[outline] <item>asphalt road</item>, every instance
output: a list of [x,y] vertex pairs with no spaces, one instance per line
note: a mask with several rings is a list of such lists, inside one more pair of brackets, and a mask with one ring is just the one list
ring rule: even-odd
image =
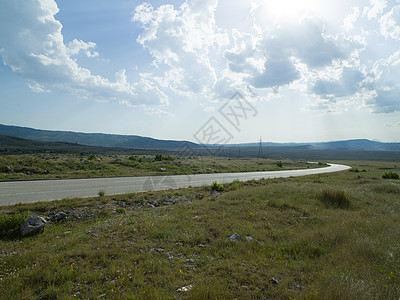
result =
[[86,197],[97,196],[99,191],[104,191],[107,195],[156,190],[162,190],[192,186],[211,185],[215,180],[219,183],[227,183],[236,180],[245,181],[255,179],[283,178],[294,176],[301,176],[334,172],[350,169],[351,167],[343,165],[331,164],[327,167],[323,168],[277,171],[230,173],[183,175],[155,176],[131,177],[97,178],[89,179],[71,179],[49,180],[26,181],[0,182],[0,205],[10,205],[18,203],[31,203],[39,201],[49,201],[75,197]]

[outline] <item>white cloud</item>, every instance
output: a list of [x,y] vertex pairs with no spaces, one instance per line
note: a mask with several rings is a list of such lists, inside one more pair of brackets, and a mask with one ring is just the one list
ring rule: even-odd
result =
[[381,33],[386,37],[390,37],[394,39],[400,39],[400,6],[394,6],[391,11],[386,14],[379,20],[381,27]]
[[[61,30],[63,25],[54,18],[59,9],[53,0],[3,0],[5,4],[0,12],[0,54],[4,63],[28,82],[28,86],[35,92],[47,92],[53,89],[61,89],[76,95],[97,100],[112,100],[134,107],[140,107],[153,114],[166,114],[159,106],[170,104],[167,96],[182,96],[210,107],[206,102],[230,98],[236,89],[246,97],[254,100],[267,99],[282,89],[292,89],[300,93],[308,93],[316,97],[317,107],[334,109],[333,102],[342,103],[356,98],[362,91],[373,95],[365,101],[376,112],[391,112],[399,109],[394,95],[400,90],[396,80],[400,74],[398,65],[400,55],[393,55],[376,63],[372,69],[368,71],[367,63],[363,62],[360,54],[366,47],[367,34],[360,37],[350,35],[356,23],[367,22],[366,18],[360,18],[361,10],[356,7],[348,7],[348,13],[342,24],[347,33],[341,32],[326,25],[323,19],[315,14],[303,16],[300,20],[292,19],[266,18],[261,12],[262,0],[249,0],[243,14],[246,24],[233,28],[219,27],[215,14],[219,4],[218,0],[186,0],[181,6],[163,5],[157,7],[144,3],[136,7],[131,20],[142,28],[136,41],[153,57],[153,64],[148,66],[146,74],[136,70],[136,82],[130,82],[125,69],[116,72],[114,80],[95,74],[78,64],[83,55],[90,58],[100,56],[96,43],[75,39],[65,44]],[[379,19],[384,36],[400,39],[400,5]],[[386,1],[372,0],[362,13],[370,19],[377,19],[383,12],[387,5]],[[128,65],[126,70],[134,70]]]
[[103,100],[110,100],[127,101],[131,103],[150,105],[168,103],[166,95],[153,83],[148,79],[142,79],[138,82],[131,84],[127,82],[125,72],[118,72],[115,77],[120,81],[112,82],[99,75],[93,75],[90,70],[79,66],[76,60],[72,58],[82,52],[89,57],[97,56],[98,52],[92,51],[97,44],[90,42],[88,43],[75,39],[65,46],[61,30],[63,25],[54,17],[58,10],[56,3],[52,0],[3,0],[0,15],[0,54],[4,64],[8,66],[17,74],[29,82],[29,87],[36,92],[44,92],[54,89],[64,90],[81,97]]
[[166,84],[177,93],[181,93],[185,95],[198,94],[207,94],[209,90],[213,87],[216,81],[216,75],[212,63],[212,53],[218,49],[222,44],[226,42],[223,34],[216,32],[214,16],[214,12],[217,2],[216,0],[209,0],[207,1],[191,1],[185,2],[182,6],[175,10],[172,5],[163,5],[156,9],[146,3],[136,7],[132,21],[140,22],[143,28],[143,32],[140,35],[137,40],[142,46],[149,50],[150,54],[155,58],[156,65],[164,64],[168,69],[163,76]]
[[360,14],[360,11],[358,7],[353,7],[352,10],[352,12],[345,18],[343,22],[343,26],[346,31],[349,31],[353,29],[356,22]]
[[99,53],[93,50],[96,46],[96,44],[92,42],[87,43],[81,40],[74,39],[74,40],[69,42],[68,44],[67,51],[70,56],[77,55],[82,51],[83,51],[86,56],[92,58],[90,57],[95,57],[99,55]]
[[369,98],[366,102],[372,109],[376,113],[388,113],[400,111],[400,103],[399,99],[400,91],[400,84],[398,80],[400,77],[400,50],[394,53],[386,59],[379,59],[374,65],[371,71],[371,79],[369,84],[369,88],[374,91],[373,97]]
[[385,0],[370,0],[370,6],[364,8],[363,15],[368,17],[367,18],[370,20],[375,18],[382,13],[387,6],[387,1]]
[[337,98],[354,95],[356,93],[361,90],[362,85],[361,84],[364,79],[364,74],[360,71],[348,68],[343,68],[339,80],[333,80],[319,79],[315,82],[314,82],[310,88],[313,93],[317,95],[321,96],[325,98]]
[[[324,20],[316,16],[306,17],[297,22],[282,21],[276,24],[264,22],[255,10],[253,5],[248,6],[249,11],[243,11],[243,15],[248,17],[247,22],[252,22],[247,31],[236,29],[223,29],[216,26],[215,13],[218,1],[212,0],[199,2],[188,0],[177,9],[170,5],[162,5],[156,8],[146,3],[136,7],[132,21],[141,23],[143,30],[137,40],[153,56],[155,68],[151,76],[162,86],[178,94],[193,98],[198,96],[210,99],[225,99],[230,97],[235,89],[241,91],[245,97],[266,98],[269,93],[264,91],[277,91],[279,87],[300,88],[292,84],[302,81],[304,86],[311,75],[315,83],[319,75],[334,64],[340,64],[340,73],[347,66],[357,63],[359,53],[366,45],[362,42],[345,34],[329,35],[325,32]],[[356,85],[346,86],[348,91],[356,92]],[[353,23],[359,12],[353,8]],[[257,97],[252,91],[257,90]],[[256,0],[257,7],[261,4]],[[332,92],[333,96],[339,92]]]
[[47,93],[51,91],[46,89],[45,88],[36,82],[30,83],[28,82],[27,84],[30,89],[35,92],[40,93],[44,93],[46,92]]

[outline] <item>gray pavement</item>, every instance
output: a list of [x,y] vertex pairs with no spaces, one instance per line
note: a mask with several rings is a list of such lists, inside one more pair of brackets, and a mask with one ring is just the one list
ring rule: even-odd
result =
[[39,201],[49,201],[75,197],[86,197],[97,196],[99,191],[104,191],[106,195],[137,192],[155,190],[162,190],[192,186],[211,185],[215,180],[219,183],[227,183],[236,180],[245,181],[254,179],[285,178],[293,176],[301,176],[334,172],[342,171],[352,168],[348,166],[335,164],[331,164],[327,167],[323,168],[277,171],[230,173],[183,175],[150,176],[132,177],[95,178],[91,179],[71,179],[49,180],[2,182],[0,182],[0,205],[10,205],[18,203],[31,203]]

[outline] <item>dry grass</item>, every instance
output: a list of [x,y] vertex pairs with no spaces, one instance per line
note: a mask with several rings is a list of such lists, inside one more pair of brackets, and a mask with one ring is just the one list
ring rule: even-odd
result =
[[[219,196],[208,187],[126,195],[79,200],[73,199],[59,202],[12,206],[0,209],[4,213],[38,211],[46,217],[48,211],[55,209],[59,211],[75,207],[79,208],[96,209],[97,217],[86,220],[47,224],[44,234],[31,238],[0,241],[0,299],[33,298],[86,298],[161,299],[177,298],[188,299],[263,299],[267,298],[366,299],[398,299],[400,292],[400,259],[398,225],[400,206],[398,194],[378,189],[388,183],[381,178],[381,169],[390,167],[389,163],[358,163],[353,166],[368,171],[361,176],[354,171],[305,177],[244,182],[235,182],[235,189],[228,186]],[[343,198],[352,200],[350,209],[332,209],[320,201],[321,194],[328,191],[337,191],[330,196],[335,202]],[[133,205],[147,201],[184,196],[186,200],[173,205],[139,209]],[[227,241],[227,237],[236,232],[242,238],[237,242]],[[126,211],[118,213],[118,200],[127,204]],[[177,292],[178,288],[193,285],[190,292]]]

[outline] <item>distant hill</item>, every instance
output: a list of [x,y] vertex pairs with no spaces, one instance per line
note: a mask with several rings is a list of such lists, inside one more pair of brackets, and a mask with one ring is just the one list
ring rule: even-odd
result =
[[[400,143],[384,143],[376,141],[372,141],[367,139],[352,139],[354,140],[336,141],[329,142],[309,143],[276,143],[266,142],[262,143],[263,148],[282,148],[287,149],[292,148],[308,150],[347,150],[356,151],[360,150],[377,151],[400,151]],[[231,147],[239,147],[254,148],[259,147],[259,143],[247,143],[249,144],[244,144],[228,145]]]
[[83,145],[109,147],[117,147],[139,149],[159,149],[176,150],[185,146],[189,146],[195,148],[199,145],[190,142],[169,140],[161,140],[133,135],[123,135],[94,133],[84,133],[65,131],[57,131],[41,130],[24,127],[3,125],[0,124],[0,135],[4,135],[17,137],[30,140],[52,142],[64,142]]
[[17,137],[2,135],[0,135],[0,154],[8,155],[13,154],[22,154],[45,153],[56,153],[67,154],[65,153],[88,154],[123,154],[129,155],[136,154],[146,154],[169,153],[174,154],[173,151],[158,150],[154,149],[150,150],[140,150],[125,148],[119,148],[81,145],[73,143],[57,142],[36,141],[24,139]]

